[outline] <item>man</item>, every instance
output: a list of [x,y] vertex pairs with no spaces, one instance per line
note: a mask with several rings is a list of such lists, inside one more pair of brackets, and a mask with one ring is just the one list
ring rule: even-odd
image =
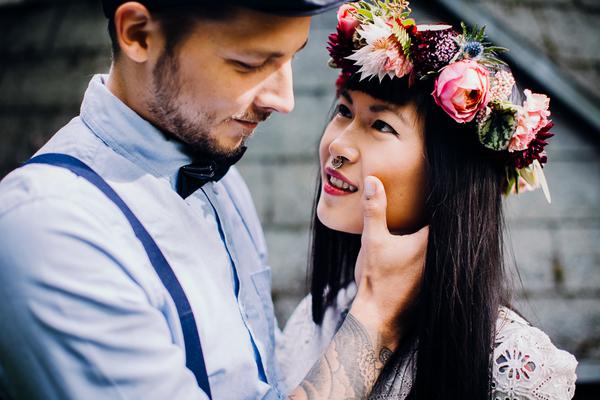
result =
[[[350,314],[319,363],[296,390],[281,388],[274,352],[275,327],[264,238],[246,186],[232,165],[243,155],[245,139],[273,112],[289,112],[293,107],[291,59],[306,44],[311,15],[341,3],[333,0],[260,1],[220,1],[218,5],[197,0],[143,0],[133,2],[103,1],[115,53],[110,75],[93,77],[85,94],[80,115],[58,132],[29,164],[11,173],[0,185],[0,312],[5,323],[0,340],[1,385],[11,399],[229,399],[282,398],[288,390],[293,398],[345,398],[343,382],[352,378],[353,398],[366,397],[381,367],[375,356],[399,335],[392,323],[405,305],[397,292],[414,290],[410,267],[423,264],[424,235],[398,240],[385,229],[385,194],[377,179],[366,183],[364,244],[357,269],[358,293]],[[343,341],[346,356],[337,358]],[[359,371],[356,363],[369,366]]]

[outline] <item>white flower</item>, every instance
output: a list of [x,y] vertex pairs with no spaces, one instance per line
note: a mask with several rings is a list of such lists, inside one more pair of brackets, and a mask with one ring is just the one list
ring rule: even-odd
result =
[[357,30],[358,35],[367,42],[367,45],[356,51],[346,58],[355,62],[354,64],[361,67],[358,71],[361,75],[361,80],[377,76],[380,81],[387,75],[391,78],[404,76],[411,70],[412,64],[406,58],[401,47],[393,35],[392,29],[382,18],[375,16],[373,23],[364,26]]
[[535,190],[541,188],[549,204],[551,203],[551,198],[548,186],[542,167],[538,160],[534,160],[533,163],[526,167],[518,170],[519,175],[517,184],[519,193],[526,192]]
[[372,24],[364,25],[359,29],[357,31],[360,37],[366,40],[368,45],[372,45],[379,41],[383,39],[387,39],[392,33],[392,29],[381,17],[375,16]]

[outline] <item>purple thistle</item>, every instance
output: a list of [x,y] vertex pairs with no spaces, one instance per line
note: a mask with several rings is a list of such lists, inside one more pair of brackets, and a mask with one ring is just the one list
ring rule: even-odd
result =
[[424,75],[430,72],[436,72],[450,62],[459,49],[454,37],[458,34],[449,26],[440,25],[438,29],[428,29],[416,32],[411,48],[411,54],[415,72],[419,75]]

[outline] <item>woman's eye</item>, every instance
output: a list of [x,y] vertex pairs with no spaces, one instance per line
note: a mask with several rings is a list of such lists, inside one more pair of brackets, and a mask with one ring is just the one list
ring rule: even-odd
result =
[[346,118],[351,118],[352,116],[351,112],[349,108],[343,104],[338,104],[337,108],[336,109],[336,114]]
[[397,135],[397,132],[388,124],[380,120],[376,120],[372,125],[372,128],[377,130],[381,132],[390,133]]

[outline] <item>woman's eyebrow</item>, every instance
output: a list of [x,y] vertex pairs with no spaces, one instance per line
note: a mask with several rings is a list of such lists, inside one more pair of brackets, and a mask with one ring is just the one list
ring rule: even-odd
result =
[[348,91],[346,90],[344,90],[339,94],[343,97],[352,105],[353,105],[353,101]]
[[384,112],[388,111],[393,113],[399,117],[402,121],[403,123],[408,125],[408,123],[405,117],[402,113],[401,111],[401,107],[393,106],[385,104],[374,104],[369,107],[369,110],[374,113]]

